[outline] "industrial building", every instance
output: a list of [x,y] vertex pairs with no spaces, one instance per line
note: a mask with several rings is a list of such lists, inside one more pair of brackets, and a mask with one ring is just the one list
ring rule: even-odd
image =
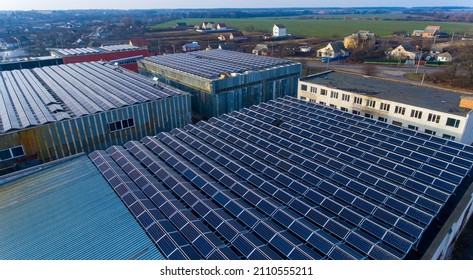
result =
[[284,96],[297,96],[297,83],[301,73],[301,64],[286,60],[270,57],[265,57],[224,50],[216,49],[212,50],[150,57],[138,62],[141,73],[158,79],[160,83],[165,83],[183,90],[192,94],[192,109],[195,119],[207,119]]
[[426,86],[410,84],[371,77],[334,71],[327,71],[301,79],[299,83],[298,98],[310,102],[323,104],[337,109],[384,122],[412,129],[470,145],[473,141],[473,120],[471,112],[473,105],[471,97],[464,93]]
[[101,62],[90,62],[11,71],[3,71],[0,76],[0,175],[25,167],[65,157],[82,152],[87,153],[131,140],[184,126],[191,122],[190,97],[187,93],[165,85],[159,86],[152,80],[116,66]]
[[122,67],[135,72],[138,72],[138,67],[137,60],[149,56],[148,49],[127,44],[128,45],[114,45],[98,47],[77,48],[69,49],[58,49],[50,51],[53,57],[61,58],[64,64],[84,62],[105,61],[113,61]]
[[[87,161],[83,156],[71,160],[82,162],[76,165],[67,161],[19,179],[3,178],[5,192],[0,192],[1,205],[8,205],[0,209],[0,221],[15,214],[15,203],[34,205],[53,203],[58,198],[33,195],[39,189],[17,190],[26,182],[51,178],[47,191],[69,177],[60,177],[60,168],[70,170],[73,179],[83,173],[93,175],[95,192],[103,193],[112,188],[165,259],[445,259],[460,232],[473,212],[473,188],[472,184],[473,148],[460,143],[341,111],[330,107],[285,97],[185,127],[91,153]],[[36,235],[38,243],[29,242],[27,248],[8,246],[8,256],[25,255],[47,247],[44,243],[63,242],[43,230]],[[8,228],[9,238],[16,232],[23,232],[13,226],[20,224],[27,229],[26,234],[15,236],[15,244],[30,240],[28,224],[35,222],[26,213],[2,226]],[[100,255],[112,248],[97,246],[81,256]],[[55,211],[68,206],[69,194],[62,193],[60,204],[54,206]],[[82,215],[89,217],[91,212],[100,213],[93,205],[88,205]],[[88,192],[71,192],[76,200],[83,200]],[[50,251],[41,256],[31,255],[39,259],[55,256],[55,252]],[[60,224],[67,228],[71,226],[59,219],[49,222]],[[111,197],[113,209],[118,207]],[[96,178],[98,171],[104,178]],[[92,171],[92,162],[98,170]],[[149,257],[159,257],[153,252]],[[119,222],[112,214],[112,221]]]

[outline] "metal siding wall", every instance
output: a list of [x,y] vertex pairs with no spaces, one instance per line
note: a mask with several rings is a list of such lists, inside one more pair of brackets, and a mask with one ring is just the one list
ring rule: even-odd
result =
[[[5,134],[0,137],[1,148],[7,148],[19,145],[23,145],[28,156],[36,154],[43,163],[82,152],[88,153],[100,149],[105,149],[113,145],[121,145],[131,140],[138,140],[146,136],[152,136],[164,131],[169,131],[175,128],[181,128],[191,123],[190,102],[190,95],[181,95],[157,100],[86,116],[79,118],[52,123],[12,133]],[[108,123],[124,120],[134,117],[134,127],[110,133]],[[1,165],[0,163],[0,168],[8,167]]]

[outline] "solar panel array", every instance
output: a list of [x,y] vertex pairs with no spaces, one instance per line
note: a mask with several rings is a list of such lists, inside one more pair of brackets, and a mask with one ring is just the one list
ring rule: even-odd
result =
[[283,65],[295,64],[294,62],[273,57],[259,56],[243,53],[217,49],[212,50],[157,56],[145,58],[144,60],[153,63],[194,75],[208,79],[214,79],[219,78],[221,74],[242,73],[249,71],[257,71]]
[[113,45],[109,46],[105,46],[94,48],[89,47],[85,48],[60,49],[54,50],[53,53],[54,53],[61,57],[87,55],[102,53],[114,52],[121,51],[126,51],[139,49],[139,47],[128,45]]
[[24,70],[2,71],[0,79],[0,133],[86,115],[143,102],[177,95],[185,93],[174,88],[164,85],[156,87],[155,82],[130,71],[103,63],[93,62],[87,63],[69,64]]
[[122,147],[112,147],[105,151],[94,152],[90,156],[100,171],[166,257],[174,259],[403,259],[417,246],[431,224],[466,176],[470,175],[473,165],[473,151],[472,147],[347,113],[317,104],[308,103],[291,97],[286,97],[179,129],[127,143]]

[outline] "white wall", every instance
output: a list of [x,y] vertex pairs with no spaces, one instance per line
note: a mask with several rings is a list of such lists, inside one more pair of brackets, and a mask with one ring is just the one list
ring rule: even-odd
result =
[[[305,97],[307,101],[317,103],[323,102],[328,106],[334,107],[338,109],[345,108],[351,113],[355,110],[360,112],[361,117],[367,114],[373,115],[373,119],[378,120],[379,117],[385,118],[390,125],[394,121],[402,123],[402,127],[408,127],[408,125],[412,125],[418,128],[418,131],[423,132],[427,129],[436,132],[435,136],[442,137],[448,135],[455,137],[455,141],[464,143],[470,145],[473,141],[473,121],[470,113],[465,117],[419,107],[392,101],[389,101],[371,96],[353,93],[320,85],[299,81],[298,90],[298,98]],[[458,128],[446,126],[447,118],[458,119],[460,123]],[[429,113],[440,115],[439,123],[428,121]],[[421,119],[411,117],[411,110],[417,110],[422,112]],[[404,107],[405,111],[404,115],[394,113],[396,106]],[[389,111],[384,111],[379,108],[382,103],[390,105]],[[375,108],[367,106],[368,99],[375,102]],[[354,104],[355,97],[362,98],[362,104]],[[350,99],[348,102],[341,99],[343,94],[349,95]],[[331,92],[338,92],[338,98],[331,98]],[[307,85],[307,91],[301,90],[301,85]],[[327,91],[326,95],[320,95],[322,89]],[[311,87],[316,87],[316,93],[311,92]]]

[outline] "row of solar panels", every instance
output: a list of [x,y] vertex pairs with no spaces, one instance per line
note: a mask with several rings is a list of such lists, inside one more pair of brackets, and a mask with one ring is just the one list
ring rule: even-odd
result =
[[64,56],[79,55],[85,55],[89,54],[100,53],[100,51],[96,49],[92,48],[76,48],[72,49],[59,49],[54,51]]
[[[200,164],[205,166],[214,165],[208,175],[185,163],[170,149],[170,145],[165,147],[155,139],[145,138],[144,145],[130,142],[126,146],[129,152],[151,171],[150,178],[160,178],[159,182],[153,181],[146,182],[140,178],[131,178],[134,182],[144,190],[161,184],[169,188],[158,192],[144,191],[155,205],[146,207],[151,210],[158,209],[162,212],[168,212],[170,216],[178,211],[186,213],[191,209],[198,213],[201,219],[205,220],[214,232],[218,233],[226,243],[226,248],[230,248],[243,258],[256,259],[278,259],[282,258],[303,259],[318,259],[326,255],[331,258],[338,259],[363,258],[361,254],[343,244],[336,245],[338,241],[331,235],[322,231],[313,224],[299,220],[297,214],[281,207],[278,210],[268,198],[263,202],[264,197],[258,195],[259,191],[241,182],[241,178],[222,184],[216,183],[215,178],[222,175],[217,165],[201,159]],[[357,244],[373,258],[397,258],[395,256],[356,233],[348,233],[347,238],[352,245]],[[174,209],[167,211],[167,203],[156,198],[172,190],[174,196],[170,196],[169,200],[181,199],[187,203],[186,207]],[[120,168],[132,177],[135,171],[128,167],[132,159],[113,158],[121,165],[115,174],[120,173]],[[158,248],[165,252],[166,257],[173,259],[180,248],[167,240],[172,250],[160,247],[164,244],[157,243]],[[131,182],[127,177],[120,181],[107,170],[103,174],[116,189],[124,182]],[[315,222],[327,217],[314,209],[306,215]],[[334,231],[341,235],[344,231],[333,220],[326,221]],[[178,175],[174,172],[166,174],[163,170],[169,169],[166,164],[180,170]],[[192,236],[184,246],[192,245],[198,251],[198,245],[193,242],[197,236]],[[182,225],[170,217],[169,221],[178,228]],[[101,164],[96,159],[96,154],[90,155],[101,170]],[[202,253],[200,257],[190,256],[192,258],[211,258]],[[227,221],[231,224],[229,228],[223,221]],[[284,230],[284,226],[290,226],[290,230]],[[309,249],[313,246],[317,246],[317,250]],[[371,226],[369,222],[364,222],[367,227]],[[164,140],[166,142],[166,135],[161,134]],[[108,154],[113,154],[113,150],[108,150]],[[182,228],[179,232],[183,233],[187,232]],[[268,221],[266,215],[272,215]],[[189,181],[181,181],[184,177]],[[206,252],[211,248],[208,244]],[[228,258],[235,257],[231,253]],[[193,155],[194,161],[199,160]],[[205,228],[201,235],[207,232]],[[169,234],[175,231],[170,229]],[[220,243],[215,240],[216,246]],[[222,185],[229,188],[225,190]],[[210,202],[208,197],[213,197]],[[232,179],[228,174],[228,180]],[[222,218],[218,219],[217,214]]]
[[62,119],[61,115],[53,113],[48,109],[48,105],[56,104],[58,103],[55,99],[40,83],[32,74],[29,70],[15,70],[13,71],[2,71],[0,79],[0,118],[2,125],[2,129],[0,132],[42,124]]
[[[336,125],[326,127],[316,118],[333,112],[330,108],[315,106],[295,99],[287,98],[228,115],[179,130],[175,130],[170,134],[160,134],[155,138],[144,138],[142,144],[136,142],[128,143],[122,151],[126,160],[114,158],[118,164],[115,173],[125,172],[130,178],[124,178],[123,182],[132,182],[139,188],[146,189],[152,185],[162,185],[172,198],[183,201],[184,205],[179,211],[193,210],[197,216],[229,248],[241,258],[250,258],[250,255],[242,253],[219,226],[221,222],[207,220],[218,209],[222,215],[229,215],[233,224],[243,226],[251,240],[259,240],[281,258],[366,258],[383,259],[404,258],[417,243],[451,194],[440,187],[433,181],[423,181],[412,175],[427,172],[423,167],[430,165],[431,156],[419,159],[422,164],[417,167],[408,167],[401,161],[386,159],[396,166],[392,169],[386,168],[374,152],[371,157],[362,157],[370,154],[368,150],[364,151],[361,157],[350,149],[356,147],[353,151],[367,147],[354,142],[344,143],[340,137],[347,128],[341,125],[335,134]],[[142,172],[156,181],[143,183],[127,165],[137,159],[144,168]],[[452,175],[466,176],[464,168],[458,165]],[[356,119],[357,131],[368,123]],[[112,178],[108,178],[111,185],[116,187],[122,183]],[[159,202],[152,206],[161,211],[163,203]],[[447,180],[455,185],[458,179],[454,176]],[[157,194],[145,192],[151,200]],[[186,245],[193,246],[193,240],[188,239]],[[351,115],[341,116],[347,118],[347,123],[354,126],[348,119]],[[406,173],[408,169],[413,170],[411,176]],[[200,259],[210,256],[200,254]],[[202,203],[210,207],[201,208]],[[378,127],[373,123],[371,129]]]
[[199,59],[194,56],[186,54],[177,54],[173,55],[159,56],[147,58],[144,60],[146,60],[184,72],[209,79],[216,78],[225,73],[234,73],[243,72],[247,69],[229,63],[223,62],[217,62],[212,60],[206,59]]
[[210,59],[230,62],[239,65],[243,65],[248,68],[255,69],[260,69],[273,67],[281,65],[292,64],[294,62],[277,58],[265,56],[256,56],[249,54],[238,52],[216,49],[215,50],[209,51],[195,52],[190,54],[201,57],[205,57]]
[[286,65],[292,62],[276,58],[266,57],[258,57],[250,54],[221,50],[212,50],[208,51],[203,51],[181,54],[175,54],[163,56],[158,56],[147,58],[145,60],[191,74],[209,79],[216,78],[221,74],[240,73],[274,67],[280,65]]
[[131,74],[126,71],[115,71],[111,66],[103,65],[94,61],[93,63],[70,64],[42,68],[38,68],[33,70],[64,102],[71,110],[75,116],[80,116],[129,105],[167,97],[178,93],[177,91],[169,92],[159,90],[148,83],[144,83],[140,80],[134,79],[135,74]]

